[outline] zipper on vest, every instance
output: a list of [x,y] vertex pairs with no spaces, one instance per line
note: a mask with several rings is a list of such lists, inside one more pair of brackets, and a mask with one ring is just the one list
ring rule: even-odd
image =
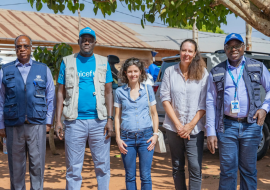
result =
[[25,96],[26,108],[25,115],[26,113],[25,118],[26,120],[27,118],[27,95],[26,91],[27,93],[26,83],[24,86]]
[[[25,108],[26,106],[25,111],[25,119],[27,119],[27,105],[28,107],[27,102],[27,90],[26,86],[28,79],[28,77],[32,70],[33,64],[32,64],[30,69],[26,78],[26,80],[24,84],[25,101],[26,105]],[[24,80],[22,74],[17,67],[19,73],[20,73],[22,81],[24,82]]]

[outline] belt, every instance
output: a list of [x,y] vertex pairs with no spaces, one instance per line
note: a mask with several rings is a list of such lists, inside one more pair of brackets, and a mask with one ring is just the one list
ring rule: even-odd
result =
[[31,123],[27,120],[25,120],[24,124],[29,124]]
[[225,115],[224,114],[224,118],[235,121],[243,123],[244,122],[248,123],[247,122],[247,117],[240,118],[236,118]]

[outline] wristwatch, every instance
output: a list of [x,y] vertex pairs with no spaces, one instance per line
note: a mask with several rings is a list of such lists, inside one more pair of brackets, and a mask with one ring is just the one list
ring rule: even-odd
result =
[[107,119],[112,119],[110,120],[114,121],[114,117],[112,116],[107,116]]
[[159,133],[153,133],[153,135],[157,135],[159,138]]

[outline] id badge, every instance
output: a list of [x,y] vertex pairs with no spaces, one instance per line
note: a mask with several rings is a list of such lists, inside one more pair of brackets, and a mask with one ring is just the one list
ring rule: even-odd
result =
[[240,112],[239,101],[235,100],[236,101],[231,101],[231,112],[234,113],[239,113]]

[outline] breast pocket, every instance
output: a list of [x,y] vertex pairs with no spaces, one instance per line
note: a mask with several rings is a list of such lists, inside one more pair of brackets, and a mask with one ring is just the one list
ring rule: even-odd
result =
[[217,77],[213,77],[213,81],[215,82],[217,91],[223,91],[224,89],[224,76],[215,76]]
[[44,119],[46,118],[47,110],[47,106],[46,104],[41,102],[42,103],[36,102],[38,103],[34,103],[33,108],[34,108],[33,111],[33,118],[37,118]]
[[38,97],[45,98],[46,89],[46,85],[44,81],[38,81],[37,83],[36,81],[35,90],[35,96]]
[[254,73],[249,73],[249,75],[251,82],[252,82],[255,83],[253,82],[260,84],[260,73],[256,72]]
[[66,70],[65,86],[66,92],[67,97],[66,97],[67,99],[71,98],[73,94],[74,84],[74,68],[70,68]]
[[9,104],[5,104],[4,107],[4,119],[14,119],[18,118],[18,114],[17,103],[13,103]]
[[15,76],[14,72],[10,72],[6,73],[5,79],[8,83],[13,82],[15,82]]
[[101,83],[105,83],[106,81],[106,69],[98,69],[98,75],[100,84]]
[[6,95],[8,99],[11,99],[15,97],[16,96],[15,87],[16,87],[15,83],[8,83],[6,86]]

